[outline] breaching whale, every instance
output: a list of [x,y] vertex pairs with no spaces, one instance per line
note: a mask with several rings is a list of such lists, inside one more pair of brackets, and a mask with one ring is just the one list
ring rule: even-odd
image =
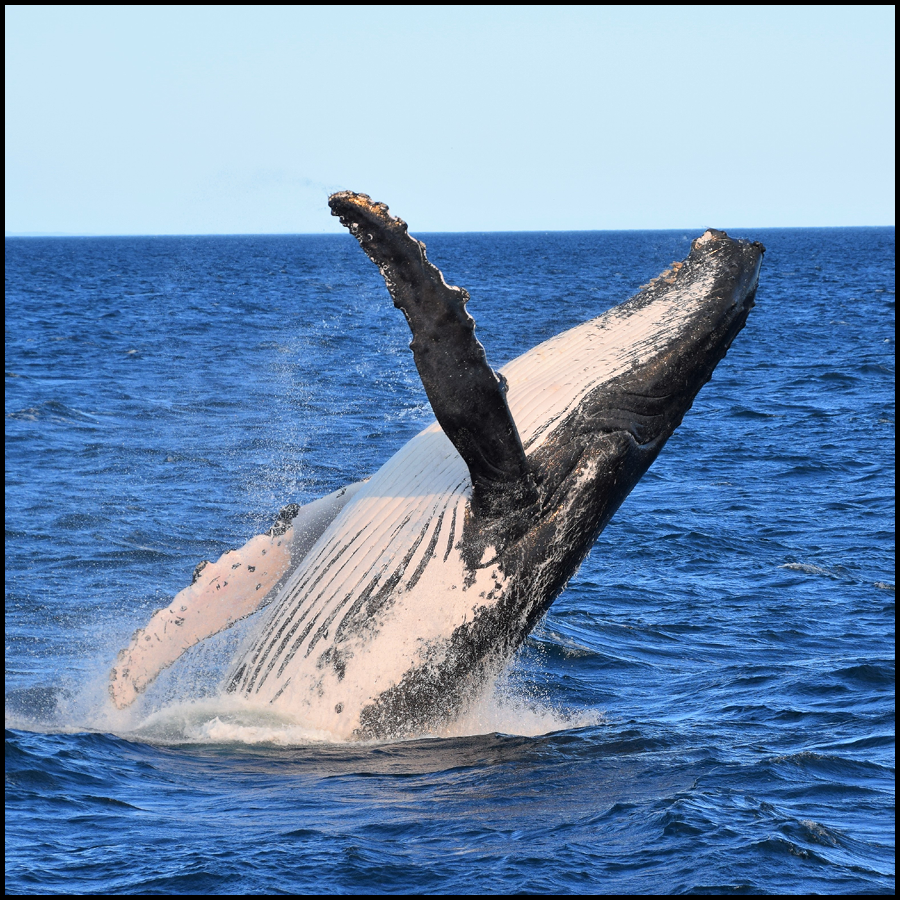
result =
[[764,247],[709,230],[692,242],[690,253],[620,306],[539,345],[495,372],[489,365],[466,308],[468,292],[449,285],[401,220],[367,196],[346,191],[331,195],[328,204],[380,270],[391,296],[410,324],[413,357],[437,421],[408,442],[373,476],[303,507],[287,506],[269,532],[195,570],[193,582],[136,634],[111,671],[109,692],[116,707],[126,706],[189,647],[261,609],[224,682],[225,689],[252,704],[273,708],[343,738],[395,737],[432,731],[458,714],[513,653],[558,596],[616,510],[662,449],[744,324],[754,301]]

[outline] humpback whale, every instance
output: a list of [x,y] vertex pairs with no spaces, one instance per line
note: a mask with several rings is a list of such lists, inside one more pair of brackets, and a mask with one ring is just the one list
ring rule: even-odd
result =
[[409,346],[436,419],[369,478],[307,505],[285,507],[271,530],[213,562],[198,565],[192,583],[136,633],[111,670],[109,690],[115,706],[126,707],[166,667],[197,642],[259,611],[225,678],[224,689],[252,704],[274,709],[343,738],[389,738],[430,732],[460,713],[488,678],[501,669],[563,589],[621,503],[654,461],[746,321],[755,298],[763,247],[710,229],[693,241],[689,254],[620,305],[535,347],[495,373],[476,337],[464,289],[449,285],[402,220],[366,195],[345,191],[330,196],[328,205],[380,270],[394,304],[406,316],[413,338]]

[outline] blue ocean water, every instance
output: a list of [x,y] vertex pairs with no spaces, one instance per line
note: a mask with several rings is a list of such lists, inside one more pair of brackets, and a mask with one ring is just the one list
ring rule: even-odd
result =
[[[587,561],[502,677],[452,733],[393,743],[340,743],[226,705],[218,684],[240,627],[198,648],[164,674],[131,711],[116,715],[106,697],[106,674],[131,632],[189,582],[193,568],[267,528],[281,505],[310,500],[371,473],[432,418],[407,346],[410,337],[377,272],[349,236],[6,239],[6,890],[11,893],[461,892],[662,893],[892,893],[894,887],[894,238],[894,229],[764,229],[743,234],[767,245],[756,309],[683,424],[600,538]],[[687,250],[695,233],[667,232],[425,235],[430,258],[473,296],[469,307],[495,369],[540,341],[619,303]]]

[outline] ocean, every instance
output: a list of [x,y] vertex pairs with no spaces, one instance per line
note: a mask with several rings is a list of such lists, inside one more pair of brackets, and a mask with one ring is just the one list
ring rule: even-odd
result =
[[[408,348],[409,332],[375,269],[349,235],[6,239],[6,893],[894,893],[894,833],[894,228],[734,230],[766,245],[756,309],[678,430],[598,540],[590,556],[506,670],[450,729],[399,742],[343,742],[223,698],[221,678],[247,622],[197,647],[164,673],[131,710],[114,711],[106,694],[109,668],[136,628],[190,581],[193,568],[267,529],[285,503],[306,502],[371,474],[432,418]],[[470,311],[494,369],[545,339],[617,305],[688,250],[694,231],[419,235],[448,280],[471,291]]]

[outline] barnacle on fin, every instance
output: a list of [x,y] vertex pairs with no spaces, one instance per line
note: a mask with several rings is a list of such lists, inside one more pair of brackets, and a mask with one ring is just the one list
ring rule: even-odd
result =
[[203,560],[198,563],[194,570],[191,583],[195,583],[206,566],[210,564],[210,560]]
[[301,508],[299,504],[293,503],[286,506],[279,512],[275,522],[272,527],[267,533],[271,537],[281,536],[291,527],[291,523],[298,514]]

